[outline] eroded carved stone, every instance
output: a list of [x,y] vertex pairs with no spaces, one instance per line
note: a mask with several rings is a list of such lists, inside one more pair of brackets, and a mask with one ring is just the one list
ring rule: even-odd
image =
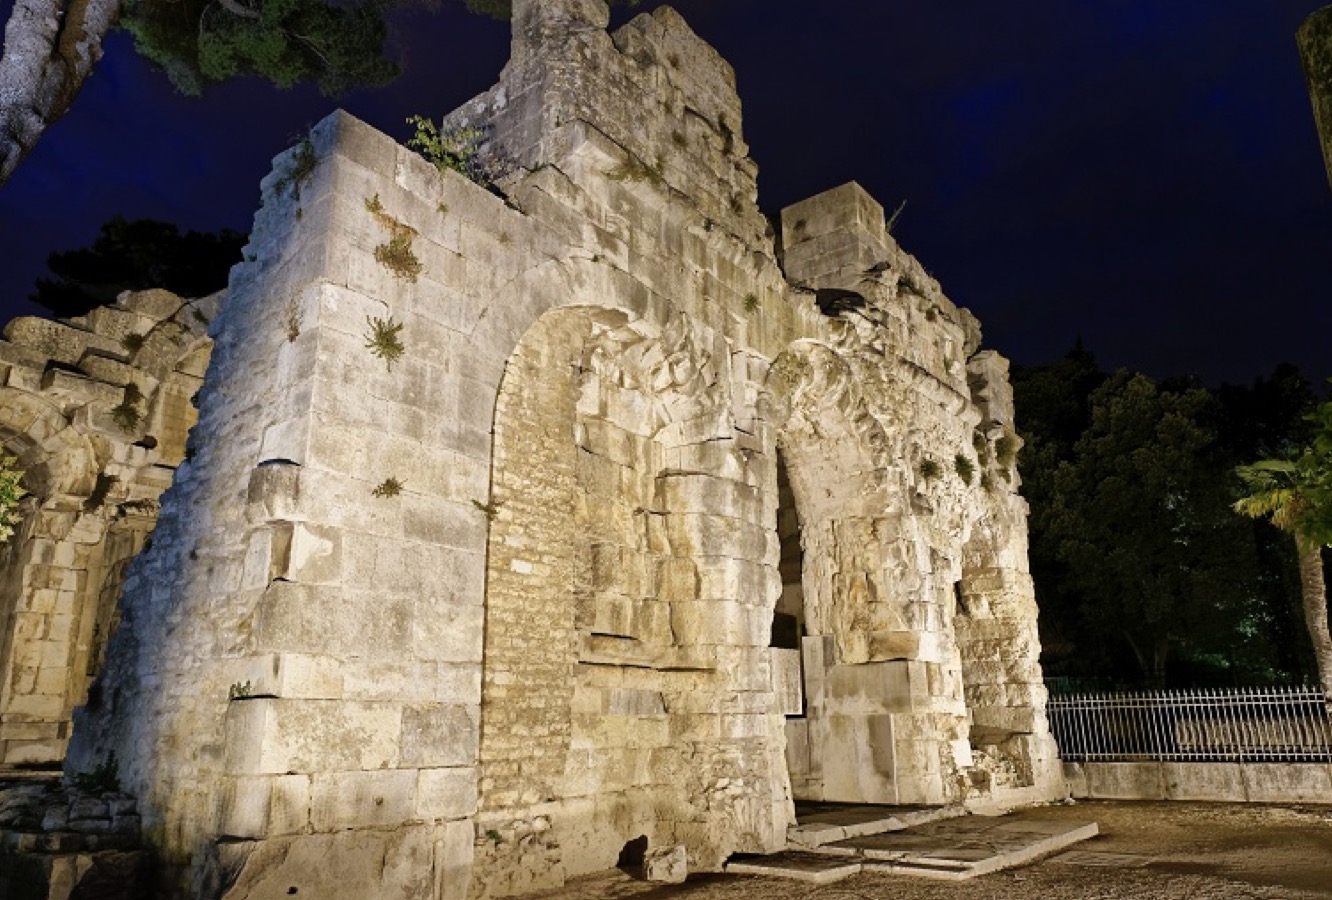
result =
[[221,295],[189,302],[163,290],[123,293],[115,305],[96,309],[86,316],[56,321],[22,317],[9,323],[0,342],[0,447],[25,473],[24,519],[18,532],[0,552],[0,766],[58,764],[64,757],[74,706],[82,703],[117,618],[115,605],[127,566],[156,524],[159,498],[186,454],[186,437],[197,416],[191,401],[200,388],[211,345],[205,328],[221,302]]

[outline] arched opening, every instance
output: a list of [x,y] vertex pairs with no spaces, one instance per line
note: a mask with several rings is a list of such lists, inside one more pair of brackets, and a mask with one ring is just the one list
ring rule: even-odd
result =
[[[954,798],[959,745],[965,743],[966,721],[958,662],[952,639],[947,559],[940,556],[916,499],[913,462],[893,456],[894,444],[862,396],[860,384],[848,363],[827,346],[795,345],[772,364],[764,415],[776,430],[778,453],[776,534],[781,546],[782,595],[774,614],[774,637],[799,632],[803,714],[787,716],[787,760],[796,800],[900,804],[939,804]],[[799,567],[799,586],[790,576]]]
[[22,519],[8,542],[0,548],[0,714],[0,765],[59,766],[69,735],[69,722],[76,695],[87,685],[75,659],[82,623],[80,598],[86,585],[87,542],[100,538],[100,528],[78,530],[82,504],[94,483],[95,460],[89,443],[77,435],[55,407],[18,390],[0,389],[0,404],[5,407],[0,426],[0,452],[16,458],[16,467],[24,472],[21,484],[28,493],[21,505]]
[[777,580],[776,559],[769,556],[762,462],[743,450],[733,424],[729,360],[724,342],[682,316],[649,322],[609,308],[571,307],[548,312],[530,328],[508,361],[496,405],[487,580],[477,831],[489,838],[478,845],[474,877],[488,894],[501,896],[561,883],[568,876],[615,867],[627,843],[644,837],[651,848],[685,844],[693,868],[714,868],[732,851],[772,849],[787,823],[779,738],[770,725],[769,643]]

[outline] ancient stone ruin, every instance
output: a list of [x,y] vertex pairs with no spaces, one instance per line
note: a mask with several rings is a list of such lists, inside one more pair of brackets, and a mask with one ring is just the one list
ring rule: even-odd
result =
[[[500,180],[495,192],[432,164],[342,112],[274,163],[246,253],[220,305],[145,312],[133,296],[106,315],[146,338],[129,359],[113,325],[15,324],[8,331],[4,446],[38,472],[30,514],[6,580],[5,758],[43,760],[62,751],[70,706],[82,701],[94,640],[46,637],[76,627],[56,610],[82,604],[81,635],[111,630],[105,595],[153,522],[133,517],[179,461],[150,545],[129,569],[104,669],[77,720],[66,771],[104,771],[111,758],[176,891],[197,897],[503,897],[612,867],[632,846],[665,869],[716,870],[730,854],[781,848],[798,799],[1004,808],[1065,795],[1046,720],[1006,361],[980,347],[980,328],[889,235],[882,207],[853,183],[791,206],[771,225],[760,213],[731,68],[666,7],[610,33],[602,0],[516,0],[512,58],[495,87],[451,115],[449,125],[479,127]],[[134,432],[107,421],[134,382],[144,409]],[[182,445],[208,344],[196,319],[211,319],[212,351],[187,452]],[[87,502],[103,475],[117,479],[95,509]]]
[[27,490],[21,527],[0,553],[0,767],[57,765],[64,759],[73,708],[83,703],[116,621],[116,605],[126,565],[140,550],[157,519],[158,501],[184,456],[186,437],[197,417],[191,399],[201,386],[212,344],[205,331],[221,297],[187,302],[163,290],[126,294],[118,305],[95,310],[87,317],[59,322],[24,317],[9,324],[0,348],[0,455],[16,457]]

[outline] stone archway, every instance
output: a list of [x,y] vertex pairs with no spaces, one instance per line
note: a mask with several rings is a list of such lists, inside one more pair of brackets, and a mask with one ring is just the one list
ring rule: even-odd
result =
[[0,441],[4,454],[17,457],[17,467],[24,471],[25,516],[4,550],[5,565],[0,577],[0,765],[58,765],[68,740],[70,716],[87,685],[85,660],[80,658],[86,579],[87,558],[102,536],[102,527],[85,521],[85,509],[96,489],[97,458],[89,439],[76,432],[54,406],[14,388],[0,388]]
[[795,345],[773,363],[759,412],[775,430],[777,448],[789,481],[789,510],[779,510],[776,529],[788,549],[791,511],[799,526],[801,584],[798,593],[788,588],[781,611],[799,621],[805,714],[786,718],[787,752],[793,788],[798,799],[878,803],[942,803],[956,798],[955,772],[970,761],[968,753],[957,756],[967,734],[959,662],[940,590],[945,567],[915,508],[914,461],[894,458],[894,441],[871,410],[852,364],[830,347],[808,342]]
[[530,329],[509,361],[496,406],[483,677],[478,833],[490,836],[476,851],[475,892],[499,896],[559,883],[575,874],[612,868],[628,845],[686,846],[693,868],[715,868],[732,852],[779,845],[788,817],[779,743],[773,739],[768,641],[777,577],[767,540],[761,468],[751,469],[734,430],[728,357],[724,342],[684,316],[669,314],[663,320],[635,319],[614,308],[567,307],[547,313]]

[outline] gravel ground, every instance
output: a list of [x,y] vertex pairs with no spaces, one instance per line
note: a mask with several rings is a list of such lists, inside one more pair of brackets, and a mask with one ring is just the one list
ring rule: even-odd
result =
[[960,883],[941,883],[912,878],[865,873],[822,887],[785,880],[723,875],[699,875],[680,886],[650,885],[619,872],[579,879],[560,890],[533,895],[533,900],[793,900],[1279,900],[1325,900],[1332,897],[1332,806],[1286,806],[1213,804],[1084,802],[1039,810],[1042,817],[1099,822],[1101,836],[1034,864]]

